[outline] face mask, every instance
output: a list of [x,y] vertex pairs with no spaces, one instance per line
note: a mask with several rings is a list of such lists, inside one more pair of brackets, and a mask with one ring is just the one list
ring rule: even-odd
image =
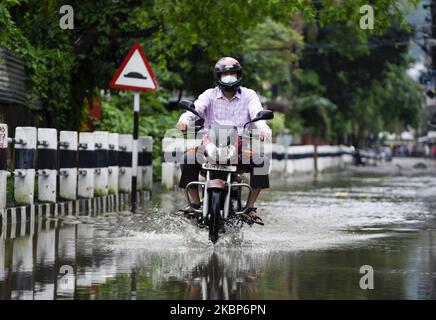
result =
[[228,76],[223,76],[221,79],[222,82],[228,84],[228,83],[232,83],[237,81],[237,77],[233,75],[226,75]]

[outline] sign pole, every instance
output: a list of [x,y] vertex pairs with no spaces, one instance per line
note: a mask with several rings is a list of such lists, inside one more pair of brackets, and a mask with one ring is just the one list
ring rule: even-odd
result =
[[131,187],[132,192],[131,196],[132,202],[132,212],[136,211],[137,204],[136,195],[137,189],[138,155],[138,146],[139,124],[140,97],[139,93],[134,93],[134,103],[133,126],[133,134],[132,157],[132,189]]
[[[131,49],[109,84],[109,87],[114,89],[129,90],[137,92],[142,91],[146,92],[151,91],[158,91],[158,83],[149,64],[140,43],[135,43]],[[134,93],[134,119],[132,154],[132,166],[131,170],[132,174],[131,202],[132,206],[132,212],[135,212],[137,208],[137,193],[138,155],[138,145],[140,98],[139,93]]]

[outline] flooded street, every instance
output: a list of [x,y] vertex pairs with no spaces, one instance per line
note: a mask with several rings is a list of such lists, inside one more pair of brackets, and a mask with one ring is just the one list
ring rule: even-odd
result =
[[[274,181],[274,187],[262,193],[258,202],[259,212],[267,225],[263,226],[244,227],[241,231],[228,232],[214,247],[207,241],[207,232],[172,214],[185,203],[182,192],[155,193],[145,211],[134,215],[127,212],[107,214],[102,216],[43,220],[32,226],[17,226],[14,231],[2,230],[0,246],[0,299],[436,299],[436,177],[429,172],[411,175],[378,175],[355,172],[309,177],[292,177],[285,181]],[[374,290],[362,290],[358,284],[362,276],[359,271],[364,264],[374,268]]]

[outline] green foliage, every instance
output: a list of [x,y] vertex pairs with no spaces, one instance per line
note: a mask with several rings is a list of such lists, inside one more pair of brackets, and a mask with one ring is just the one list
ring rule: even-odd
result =
[[[246,32],[246,39],[242,51],[244,53],[241,60],[244,65],[244,84],[250,87],[257,88],[260,93],[269,98],[273,98],[274,93],[271,89],[271,85],[279,86],[283,89],[281,93],[290,93],[290,80],[291,65],[298,60],[297,48],[301,47],[303,43],[302,36],[288,24],[281,24],[270,19],[266,19],[253,30]],[[278,48],[281,50],[269,50],[272,48]],[[281,94],[277,92],[275,95]]]
[[171,50],[166,53],[171,56],[178,52],[189,52],[193,45],[201,45],[209,56],[215,60],[222,56],[240,49],[241,43],[241,35],[246,31],[251,30],[266,18],[270,17],[277,21],[289,21],[290,17],[299,9],[304,9],[307,13],[311,6],[305,5],[300,1],[296,0],[280,1],[269,1],[265,0],[251,1],[244,1],[244,4],[230,0],[212,1],[196,0],[186,1],[156,0],[154,4],[153,13],[157,20],[162,22],[166,32],[159,33],[157,42],[164,49],[170,46]]
[[[30,45],[26,38],[22,34],[17,26],[13,20],[9,11],[11,6],[19,4],[19,1],[8,1],[10,0],[0,3],[0,45],[10,49],[14,50],[19,53],[25,53],[30,50]],[[0,56],[0,63],[2,63],[2,59]]]
[[[409,115],[417,110],[419,94],[415,86],[403,73],[407,63],[403,56],[408,46],[383,45],[383,42],[408,40],[410,29],[403,16],[404,8],[412,8],[418,1],[377,0],[372,2],[376,17],[374,30],[362,30],[359,26],[361,16],[360,7],[367,4],[368,0],[336,1],[287,0],[283,1],[259,0],[247,0],[242,3],[231,0],[212,1],[208,0],[140,0],[110,1],[72,0],[67,3],[74,8],[75,30],[63,30],[59,28],[59,8],[66,3],[60,0],[33,1],[17,0],[3,0],[0,4],[0,44],[21,54],[24,58],[28,74],[28,107],[38,115],[34,122],[61,129],[78,129],[88,110],[84,107],[84,99],[91,101],[96,91],[107,88],[111,78],[133,43],[139,41],[144,48],[161,88],[160,92],[147,94],[140,120],[142,134],[151,135],[157,139],[177,120],[178,112],[168,112],[164,104],[171,96],[185,93],[195,96],[214,84],[212,73],[213,64],[221,56],[230,55],[240,59],[244,66],[244,85],[251,87],[266,97],[287,99],[295,109],[286,111],[285,119],[279,116],[273,125],[282,130],[283,124],[294,133],[301,132],[303,125],[312,128],[323,127],[322,132],[333,139],[345,132],[362,131],[384,127],[395,128],[408,124],[416,125],[417,117]],[[131,95],[112,91],[111,101],[104,101],[102,121],[98,125],[99,129],[120,132],[132,132]]]
[[[324,28],[333,28],[335,32],[342,34],[342,37],[334,37],[336,49],[349,56],[367,52],[367,48],[357,46],[360,44],[366,44],[371,36],[376,35],[380,36],[384,34],[386,29],[391,27],[396,24],[402,29],[411,30],[410,26],[404,18],[402,11],[405,5],[412,7],[418,4],[421,0],[409,0],[403,1],[393,0],[381,0],[373,1],[361,0],[343,1],[324,0],[319,1],[318,10],[316,16],[319,27]],[[364,30],[360,28],[360,21],[362,17],[360,10],[361,7],[369,4],[373,7],[375,16],[374,23],[374,30]],[[353,38],[353,42],[349,42],[350,37]]]
[[[156,98],[156,94],[151,93],[141,97],[141,110],[139,120],[139,132],[141,136],[149,136],[153,137],[153,170],[155,177],[159,177],[161,173],[162,145],[161,142],[167,130],[173,128],[180,114],[179,112],[171,112],[167,110],[164,100]],[[102,104],[102,120],[94,120],[97,130],[100,130],[119,133],[132,134],[133,126],[133,94],[126,93],[115,96],[111,96],[109,100],[105,98]]]
[[298,113],[299,112],[294,111],[290,116],[286,114],[285,123],[286,129],[290,131],[288,132],[292,134],[295,136],[299,136],[303,133],[304,125],[304,121]]
[[402,129],[408,126],[417,128],[418,127],[424,103],[424,96],[418,85],[406,74],[400,65],[387,64],[386,78],[380,82],[374,82],[373,87],[369,94],[370,99],[366,99],[372,103],[371,107],[378,111],[379,118],[372,121],[370,127],[373,131],[388,130],[394,132],[398,132]]
[[276,112],[274,115],[274,119],[268,121],[268,124],[272,130],[274,136],[275,136],[286,131],[285,116],[283,113]]
[[[375,34],[368,33],[363,34],[356,29],[356,23],[347,23],[341,24],[331,23],[327,25],[320,20],[307,25],[307,45],[300,62],[300,70],[294,72],[298,96],[315,95],[325,97],[338,107],[333,111],[329,111],[327,117],[330,123],[330,130],[325,131],[331,140],[341,140],[344,134],[353,134],[360,140],[364,140],[370,131],[401,129],[408,124],[417,125],[421,107],[422,95],[413,81],[407,77],[405,72],[408,66],[407,51],[410,34],[410,27],[401,16],[399,3],[388,5],[388,1],[377,1],[375,7],[376,21]],[[351,3],[362,4],[358,1],[350,1],[336,13],[327,13],[342,16]],[[409,94],[408,104],[402,103],[405,97],[395,89],[385,90],[391,86]],[[354,21],[353,15],[350,10],[350,21]],[[384,27],[377,28],[377,24],[382,22]],[[380,17],[380,9],[387,14]],[[330,21],[336,20],[330,16]]]
[[321,85],[319,76],[314,70],[308,69],[300,69],[295,70],[293,74],[297,83],[299,84],[299,90],[300,96],[303,96],[315,94],[323,94],[325,91],[325,86]]
[[302,97],[297,100],[296,109],[303,121],[304,126],[312,131],[316,135],[321,135],[328,139],[330,138],[331,132],[331,119],[330,115],[337,109],[336,105],[326,98],[315,95],[307,95],[309,96]]

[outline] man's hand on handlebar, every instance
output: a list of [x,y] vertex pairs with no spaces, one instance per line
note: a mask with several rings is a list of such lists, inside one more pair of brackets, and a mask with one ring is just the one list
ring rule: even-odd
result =
[[185,122],[179,121],[176,125],[176,127],[179,131],[184,132],[188,131],[187,130],[187,124]]
[[[262,142],[271,138],[271,132],[268,130],[260,130],[256,133],[258,133],[259,140],[262,141]],[[176,124],[176,128],[183,133],[186,133],[187,131],[188,126],[187,123],[180,121]],[[197,126],[194,128],[199,129],[203,128],[201,127],[203,126]]]
[[272,135],[271,131],[267,130],[259,130],[257,129],[253,131],[243,131],[242,134],[239,134],[242,138],[247,139],[258,139],[262,142],[264,142],[266,140],[270,140]]
[[259,130],[259,140],[262,141],[262,142],[271,138],[271,132],[268,130]]

